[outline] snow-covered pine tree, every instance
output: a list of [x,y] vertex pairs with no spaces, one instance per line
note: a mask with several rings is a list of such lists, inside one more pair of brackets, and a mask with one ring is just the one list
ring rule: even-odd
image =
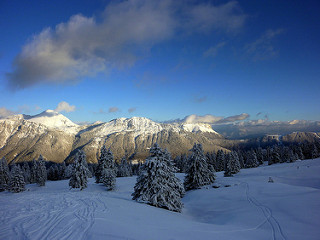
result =
[[276,145],[272,150],[271,157],[268,162],[268,166],[269,165],[276,163],[280,163],[281,157],[280,159],[279,149]]
[[87,188],[88,176],[88,169],[86,160],[86,156],[84,152],[85,151],[79,150],[77,153],[72,166],[73,166],[73,171],[70,179],[69,182],[70,189],[73,188],[80,188],[80,190],[83,190],[85,188]]
[[215,153],[213,153],[207,152],[206,154],[206,158],[208,165],[212,170],[213,171],[215,172],[216,166],[216,157]]
[[181,212],[183,205],[181,199],[185,192],[182,184],[179,179],[175,175],[175,171],[176,169],[172,161],[169,157],[170,155],[165,151],[161,149],[157,143],[150,148],[150,155],[146,160],[145,164],[141,166],[141,172],[137,179],[134,189],[134,193],[132,195],[134,200],[148,204],[154,206],[167,209],[171,211]]
[[95,174],[96,183],[102,183],[101,176],[102,172],[106,167],[107,156],[108,152],[106,147],[104,146],[103,146],[100,151],[100,156],[98,160],[98,165],[96,169]]
[[301,145],[297,148],[298,159],[299,157],[300,160],[304,160],[305,158],[305,157],[302,150]]
[[225,155],[223,151],[222,150],[218,150],[217,152],[216,159],[216,169],[214,170],[218,171],[216,172],[223,171],[225,167]]
[[106,187],[109,192],[109,190],[113,190],[115,189],[116,181],[117,169],[115,165],[113,154],[109,147],[106,153],[104,163],[103,168],[101,172],[100,180]]
[[313,144],[311,148],[311,158],[314,159],[319,157],[319,153],[317,148],[315,144]]
[[131,176],[130,173],[131,175],[130,167],[131,167],[128,163],[126,157],[124,156],[121,160],[121,162],[118,168],[118,171],[117,176],[120,177],[126,177]]
[[36,160],[34,159],[33,158],[31,166],[31,170],[30,183],[36,183],[37,181],[37,180],[38,164]]
[[238,173],[240,170],[240,164],[238,155],[235,151],[231,151],[229,154],[228,161],[226,163],[226,168],[224,174],[224,176],[228,177],[233,175],[234,174]]
[[43,158],[41,154],[38,159],[37,174],[36,182],[37,182],[39,186],[45,186],[45,183],[47,179],[47,172],[44,159]]
[[255,151],[253,150],[249,151],[248,150],[247,155],[246,168],[253,168],[258,167],[259,164],[258,163]]
[[245,167],[243,153],[243,152],[239,150],[238,149],[237,154],[239,158],[240,168],[244,168]]
[[28,162],[24,162],[22,167],[23,177],[24,175],[24,180],[26,184],[29,184],[31,179],[31,172]]
[[192,153],[188,162],[188,167],[184,181],[184,185],[186,190],[197,189],[201,187],[202,186],[210,184],[214,182],[215,180],[215,174],[208,166],[201,144],[196,144],[196,142],[191,150],[190,150]]
[[3,191],[4,191],[9,189],[10,179],[10,175],[9,168],[7,162],[5,158],[2,158],[0,161],[0,192]]
[[20,166],[14,164],[11,171],[10,186],[10,191],[16,193],[20,192],[25,191],[25,183],[24,179]]
[[260,147],[258,147],[257,151],[256,149],[256,154],[259,165],[262,165],[264,161],[263,149]]

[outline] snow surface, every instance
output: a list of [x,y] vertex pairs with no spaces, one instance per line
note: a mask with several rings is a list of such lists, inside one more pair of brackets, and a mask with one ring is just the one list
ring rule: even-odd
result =
[[[94,183],[94,179],[90,179],[87,190],[69,190],[68,181],[47,182],[46,187],[39,187],[34,184],[27,186],[28,191],[20,193],[0,192],[0,239],[70,239],[171,239],[234,239],[239,240],[262,239],[315,240],[320,238],[320,158],[315,160],[307,160],[261,167],[253,169],[242,169],[240,173],[232,177],[224,178],[222,173],[218,173],[216,183],[220,188],[215,189],[210,186],[187,192],[183,200],[185,206],[181,214],[157,208],[131,200],[131,196],[136,177],[117,178],[117,190],[108,193],[103,186]],[[269,176],[273,178],[274,183],[268,183]],[[177,175],[183,180],[184,174]]]
[[48,128],[52,128],[64,131],[71,134],[76,134],[79,130],[80,126],[74,123],[66,117],[59,113],[53,110],[47,110],[35,116],[30,116],[26,118],[25,119],[32,122],[42,124],[48,127]]

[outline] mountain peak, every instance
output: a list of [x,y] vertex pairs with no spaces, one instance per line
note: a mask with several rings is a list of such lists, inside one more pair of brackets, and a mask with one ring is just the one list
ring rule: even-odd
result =
[[39,114],[34,116],[30,116],[27,120],[33,122],[42,124],[48,127],[49,128],[54,128],[60,130],[66,131],[70,133],[75,133],[79,130],[78,129],[79,126],[63,115],[53,110],[48,109]]

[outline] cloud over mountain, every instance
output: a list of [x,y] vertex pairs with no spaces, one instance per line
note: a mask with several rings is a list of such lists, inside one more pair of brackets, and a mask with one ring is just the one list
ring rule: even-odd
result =
[[108,4],[101,18],[87,17],[80,14],[72,16],[68,22],[60,23],[54,28],[47,28],[37,34],[27,43],[23,46],[22,50],[16,57],[12,65],[13,71],[6,74],[9,85],[12,89],[20,89],[41,83],[69,84],[79,81],[86,76],[93,76],[100,72],[107,72],[115,68],[130,67],[149,49],[156,44],[175,37],[179,33],[189,34],[197,32],[205,33],[210,31],[237,32],[243,25],[246,17],[242,13],[238,3],[233,1],[218,5],[210,3],[199,3],[191,1],[182,2],[170,0],[164,1],[131,0],[122,2],[118,1]]
[[64,111],[67,112],[71,112],[75,111],[76,107],[74,105],[70,105],[70,104],[64,101],[60,102],[55,110],[56,112],[60,112]]

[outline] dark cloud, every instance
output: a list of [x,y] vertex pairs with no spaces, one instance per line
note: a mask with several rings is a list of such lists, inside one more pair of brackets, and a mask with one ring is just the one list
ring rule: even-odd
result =
[[[13,71],[6,74],[9,85],[12,89],[20,89],[41,83],[72,84],[87,76],[93,76],[100,72],[107,72],[115,68],[131,67],[149,48],[156,44],[172,38],[179,32],[190,34],[197,32],[203,32],[208,33],[216,30],[224,32],[237,32],[243,25],[246,17],[242,13],[238,3],[233,1],[215,6],[211,3],[201,3],[190,1],[176,1],[172,0],[160,1],[138,0],[130,0],[126,1],[117,1],[108,5],[102,15],[101,21],[93,17],[87,17],[79,14],[72,16],[68,22],[58,24],[54,29],[48,28],[33,37],[28,43],[24,45],[22,50],[16,57],[12,65]],[[215,53],[213,48],[210,53]]]
[[110,107],[108,111],[110,113],[112,113],[119,112],[119,108],[117,107]]

